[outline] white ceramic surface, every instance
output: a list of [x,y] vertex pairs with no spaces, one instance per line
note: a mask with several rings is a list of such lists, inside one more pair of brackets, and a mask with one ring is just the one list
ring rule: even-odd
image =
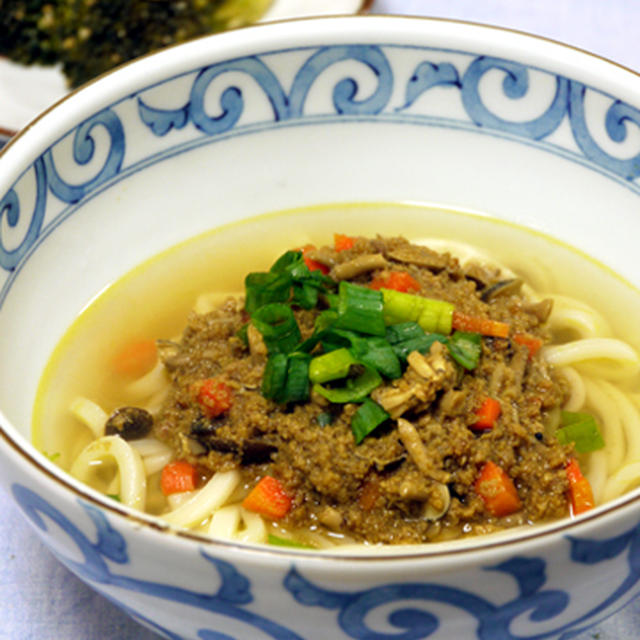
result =
[[[0,336],[1,478],[43,539],[69,568],[141,621],[167,637],[202,638],[466,638],[561,637],[571,629],[583,629],[616,610],[640,591],[640,502],[637,493],[571,524],[560,522],[541,535],[529,533],[499,545],[479,539],[468,545],[377,559],[310,557],[295,552],[254,550],[166,533],[70,481],[27,443],[32,402],[41,369],[64,329],[95,293],[148,256],[210,227],[273,210],[342,201],[398,201],[442,204],[524,224],[575,244],[640,285],[640,271],[634,257],[640,187],[640,79],[627,71],[559,45],[500,30],[437,21],[367,17],[317,20],[252,27],[248,39],[233,32],[191,43],[132,64],[77,93],[30,126],[0,155]],[[224,206],[211,215],[211,190]]]

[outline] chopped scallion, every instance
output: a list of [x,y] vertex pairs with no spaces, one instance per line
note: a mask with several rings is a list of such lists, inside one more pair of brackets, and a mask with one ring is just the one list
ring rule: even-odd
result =
[[387,325],[410,322],[415,322],[426,332],[435,332],[447,335],[451,332],[451,328],[454,306],[446,301],[432,299],[389,289],[381,288],[384,301],[384,320]]
[[277,546],[297,548],[304,549],[314,549],[314,547],[286,538],[281,537],[273,534],[268,534],[267,540],[268,544]]
[[382,383],[382,378],[375,370],[369,367],[365,367],[365,371],[355,378],[348,378],[342,387],[328,388],[316,383],[313,387],[314,391],[333,403],[337,403],[342,404],[352,402],[362,402],[369,394],[372,391]]
[[588,453],[603,448],[605,443],[595,418],[590,413],[562,411],[561,416],[561,427],[556,430],[555,434],[558,440],[562,444],[574,443],[575,450],[579,453]]
[[379,405],[369,398],[366,398],[353,416],[351,422],[351,427],[355,440],[357,445],[368,435],[382,423],[389,418],[389,414]]
[[256,310],[265,305],[273,303],[280,303],[287,302],[290,297],[291,281],[290,277],[286,274],[254,272],[247,275],[245,279],[245,309],[249,314],[253,314]]
[[255,311],[252,317],[251,322],[261,333],[269,353],[289,353],[299,344],[301,337],[300,331],[293,312],[289,306],[281,303],[273,303],[264,306]]
[[464,368],[471,370],[478,366],[482,348],[481,338],[480,334],[457,331],[448,339],[448,345],[449,351],[453,359]]
[[309,367],[309,379],[314,383],[322,383],[346,377],[348,376],[351,366],[356,364],[356,360],[348,349],[344,348],[340,348],[318,356],[311,360]]
[[383,298],[381,293],[366,287],[342,281],[339,286],[338,317],[336,326],[343,329],[347,329],[370,335],[384,336],[386,330],[383,315]]

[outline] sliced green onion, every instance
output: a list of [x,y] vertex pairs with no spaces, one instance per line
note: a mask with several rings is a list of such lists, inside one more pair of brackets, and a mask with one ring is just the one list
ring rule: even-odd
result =
[[454,306],[446,301],[432,299],[389,289],[381,288],[381,292],[383,296],[384,304],[383,310],[385,324],[390,325],[408,322],[415,322],[426,332],[434,332],[448,335],[451,331]]
[[309,393],[309,354],[297,353],[290,354],[276,353],[268,357],[263,376],[261,391],[264,397],[271,399],[279,403],[298,402],[307,400]]
[[261,388],[262,395],[266,398],[276,400],[280,397],[285,386],[288,366],[288,355],[281,353],[276,353],[269,356],[264,370]]
[[383,297],[380,292],[363,286],[343,281],[339,284],[338,318],[336,326],[343,329],[347,329],[370,335],[384,336],[386,330],[383,315]]
[[290,539],[277,536],[273,534],[268,534],[267,540],[268,544],[272,545],[304,549],[313,549],[316,548]]
[[393,345],[393,351],[401,361],[406,361],[409,354],[415,350],[423,354],[428,354],[434,342],[438,341],[448,345],[449,340],[446,336],[436,333],[424,333],[421,329],[422,336],[406,340],[402,342]]
[[317,383],[313,386],[314,391],[333,403],[337,403],[342,404],[352,402],[361,402],[368,396],[370,392],[382,383],[382,379],[378,372],[369,367],[365,367],[365,371],[356,378],[348,378],[344,386],[337,388],[327,388]]
[[389,418],[389,414],[379,405],[369,398],[366,398],[353,416],[351,422],[351,427],[355,440],[356,444],[358,444],[377,427]]
[[294,353],[289,355],[286,381],[281,395],[279,401],[283,403],[294,402],[302,402],[307,400],[309,396],[309,367],[310,355],[301,353]]
[[291,308],[287,305],[280,303],[273,303],[264,306],[255,311],[252,317],[251,322],[261,333],[269,353],[289,353],[299,344],[301,337],[300,331]]
[[286,274],[254,272],[247,275],[245,279],[245,309],[249,314],[253,314],[256,310],[265,305],[273,303],[281,303],[286,302],[290,299],[291,278]]
[[352,343],[351,352],[358,361],[377,370],[381,374],[390,379],[395,379],[400,377],[402,373],[400,361],[393,348],[384,337],[371,337],[369,338],[356,338]]
[[299,278],[304,277],[310,273],[310,272],[304,261],[303,253],[300,251],[292,251],[290,250],[281,255],[273,264],[270,269],[270,273],[287,273],[293,278]]
[[561,411],[561,427],[556,430],[555,434],[558,440],[562,444],[574,443],[575,449],[578,453],[588,453],[603,448],[605,443],[595,418],[590,413]]
[[453,359],[464,368],[471,370],[478,366],[482,348],[481,338],[480,334],[457,331],[448,339],[448,345],[449,351]]
[[317,306],[319,294],[318,288],[308,283],[298,284],[294,283],[293,288],[293,302],[304,309],[312,309]]
[[389,343],[393,345],[412,339],[418,338],[422,338],[425,334],[424,330],[415,322],[401,322],[403,323],[394,324],[387,326],[386,333],[386,338]]
[[314,383],[323,383],[332,380],[343,378],[348,376],[351,366],[357,362],[349,350],[345,348],[340,348],[318,356],[312,359],[309,366],[309,379]]

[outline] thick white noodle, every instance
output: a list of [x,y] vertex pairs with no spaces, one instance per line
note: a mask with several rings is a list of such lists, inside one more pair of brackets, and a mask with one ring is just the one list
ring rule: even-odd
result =
[[125,391],[127,397],[140,400],[147,399],[157,393],[162,391],[166,386],[168,381],[165,365],[159,360],[154,367],[148,373],[129,384]]
[[608,461],[605,449],[601,449],[590,454],[589,457],[588,469],[585,474],[591,486],[595,502],[598,504],[602,502],[604,497],[608,474]]
[[149,476],[161,471],[167,464],[173,460],[174,456],[173,452],[171,451],[165,453],[142,457],[146,475]]
[[635,461],[623,466],[614,473],[608,480],[605,487],[603,498],[604,501],[613,500],[629,490],[640,486],[640,461]]
[[604,451],[607,459],[607,473],[613,473],[623,462],[626,456],[627,443],[620,415],[614,400],[607,392],[600,381],[585,379],[585,384],[587,391],[587,405],[598,417],[605,443]]
[[636,351],[628,344],[620,340],[611,338],[586,338],[559,345],[555,345],[544,347],[542,353],[548,362],[557,367],[570,366],[578,367],[581,371],[593,376],[601,377],[612,380],[619,380],[636,374],[640,369],[640,359]]
[[601,386],[606,393],[610,396],[619,414],[625,435],[626,449],[625,463],[630,463],[640,461],[640,413],[625,393],[615,386],[610,383],[605,381],[601,381]]
[[174,510],[181,506],[194,497],[199,493],[199,490],[194,490],[190,491],[178,492],[167,495],[166,499],[170,509]]
[[79,396],[72,401],[69,407],[71,413],[91,430],[95,438],[99,438],[104,435],[104,428],[109,416],[98,404],[84,397]]
[[70,473],[79,480],[91,485],[91,476],[97,465],[113,461],[116,465],[120,482],[119,497],[121,502],[126,505],[144,511],[146,495],[146,476],[141,456],[132,446],[119,436],[103,436],[89,444],[78,456],[70,469]]
[[549,295],[554,302],[553,311],[549,319],[549,326],[552,331],[557,332],[571,330],[580,338],[610,337],[611,331],[608,322],[597,312],[591,307],[575,299],[559,295]]
[[239,504],[233,504],[222,507],[214,512],[208,527],[208,534],[216,538],[234,540],[236,536],[241,523],[241,515],[240,510],[241,508]]
[[129,441],[131,446],[135,448],[143,458],[145,457],[163,454],[168,452],[172,452],[172,450],[168,445],[153,437],[147,437]]
[[240,507],[240,511],[244,528],[238,534],[237,539],[242,542],[253,543],[266,543],[268,538],[267,528],[263,518],[258,514],[252,512]]
[[267,543],[268,533],[265,521],[259,514],[246,510],[239,504],[233,504],[222,507],[214,513],[206,532],[213,537],[250,543]]
[[563,367],[558,369],[558,373],[566,379],[569,385],[569,396],[563,408],[567,411],[578,411],[584,407],[586,396],[586,389],[583,378],[576,370],[571,367]]
[[240,475],[237,470],[216,473],[200,491],[184,504],[176,509],[161,515],[160,518],[176,526],[189,527],[200,524],[227,501],[240,481]]

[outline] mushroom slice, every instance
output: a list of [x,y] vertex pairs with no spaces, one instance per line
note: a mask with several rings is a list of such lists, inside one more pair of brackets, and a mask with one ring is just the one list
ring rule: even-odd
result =
[[520,290],[524,282],[519,278],[513,278],[500,281],[490,286],[483,291],[480,297],[482,301],[489,302],[497,297],[517,294]]
[[385,268],[388,264],[386,260],[382,254],[364,254],[356,257],[346,262],[337,265],[332,269],[331,274],[336,280],[342,280],[351,279],[368,272],[378,269]]
[[432,470],[432,466],[430,462],[426,447],[423,442],[413,424],[404,418],[399,418],[397,421],[398,432],[401,440],[410,456],[420,472],[427,476],[431,474]]
[[432,495],[429,501],[425,503],[423,517],[428,521],[436,521],[443,517],[447,512],[450,506],[451,498],[449,488],[445,484],[437,482],[434,486]]

